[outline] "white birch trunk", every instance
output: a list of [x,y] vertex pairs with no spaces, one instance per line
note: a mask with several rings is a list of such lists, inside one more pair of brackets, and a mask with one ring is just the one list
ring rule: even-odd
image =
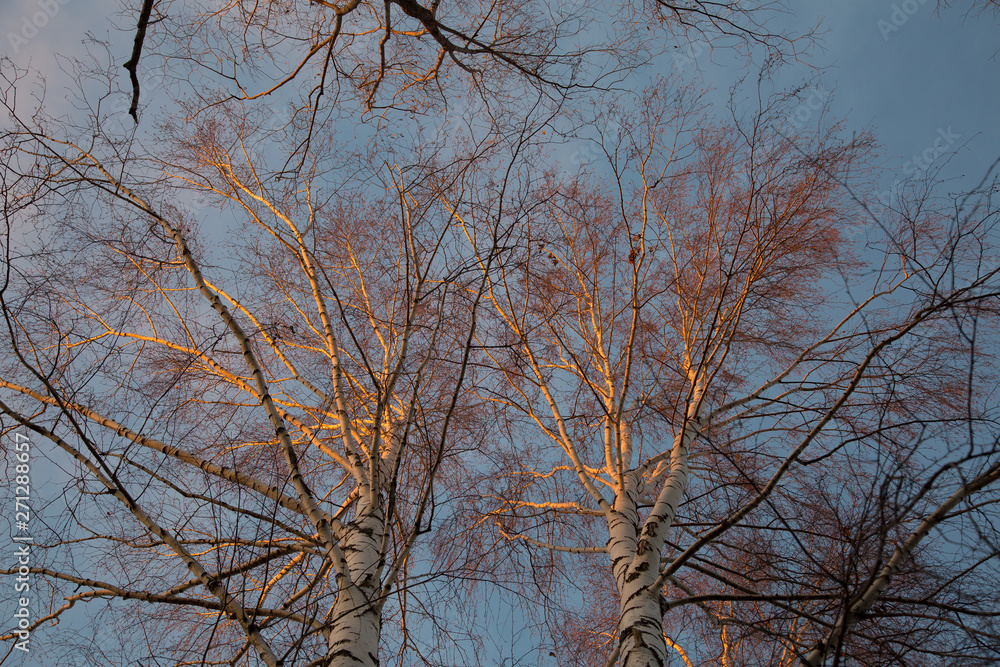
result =
[[337,577],[338,595],[330,616],[331,628],[328,637],[328,667],[376,667],[379,663],[378,659],[381,624],[381,615],[378,597],[381,590],[381,571],[380,552],[384,527],[381,508],[369,506],[366,494],[362,493],[358,503],[356,519],[345,527],[347,533],[342,543],[342,548],[349,572],[350,582],[345,582],[341,577]]
[[624,477],[624,488],[617,494],[609,530],[608,551],[612,561],[612,570],[620,598],[620,612],[618,624],[618,653],[622,658],[624,667],[666,667],[668,647],[664,635],[660,588],[657,584],[661,556],[666,537],[687,487],[689,448],[697,432],[699,421],[696,416],[701,394],[700,384],[689,407],[687,418],[681,431],[676,435],[670,454],[669,473],[650,514],[640,527],[638,510],[639,498],[647,490],[642,470],[630,470]]
[[659,573],[659,549],[651,548],[645,534],[646,528],[640,536],[637,505],[641,482],[636,472],[632,471],[625,476],[625,487],[615,500],[613,518],[609,526],[610,537],[608,551],[612,561],[612,569],[620,599],[620,611],[618,625],[618,637],[620,654],[626,667],[664,667],[667,663],[667,647],[664,639],[659,591],[651,588]]

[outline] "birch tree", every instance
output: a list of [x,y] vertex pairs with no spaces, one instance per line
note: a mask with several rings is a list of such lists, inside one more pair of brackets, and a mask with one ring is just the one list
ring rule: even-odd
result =
[[[713,125],[667,85],[647,91],[643,111],[620,119],[621,134],[599,147],[608,158],[600,178],[550,178],[533,190],[516,260],[504,261],[489,286],[491,362],[497,376],[478,390],[509,425],[496,441],[496,465],[480,482],[485,490],[469,508],[475,550],[494,553],[503,576],[521,575],[528,596],[541,585],[547,617],[560,619],[552,645],[560,664],[648,666],[668,665],[991,664],[1000,652],[996,604],[989,592],[997,572],[996,502],[1000,463],[992,347],[996,344],[998,280],[995,180],[945,206],[924,198],[899,211],[875,211],[854,193],[871,148],[867,137],[789,135],[780,104],[736,125]],[[472,239],[491,224],[470,205],[466,224]],[[459,564],[465,556],[458,547],[446,555]]]
[[[728,126],[699,114],[689,91],[654,87],[637,114],[606,102],[685,38],[764,50],[774,63],[804,43],[769,27],[780,2],[593,3],[217,2],[143,1],[127,60],[108,46],[114,72],[82,116],[22,118],[3,136],[7,277],[2,294],[7,347],[0,378],[3,430],[29,436],[66,478],[64,525],[39,541],[33,575],[46,589],[46,610],[31,627],[44,632],[76,606],[153,604],[136,622],[153,658],[173,664],[361,665],[450,662],[419,632],[422,620],[447,639],[467,619],[444,618],[427,582],[516,579],[529,610],[558,626],[536,651],[574,664],[905,664],[936,659],[970,665],[997,657],[996,606],[982,591],[995,572],[996,407],[989,347],[995,343],[997,280],[992,182],[947,206],[918,198],[904,211],[871,210],[852,188],[863,180],[871,138],[792,135],[776,109]],[[603,125],[604,170],[571,178],[545,164],[548,140],[593,117],[616,118],[619,131]],[[132,119],[115,134],[106,105],[120,92]],[[437,563],[416,553],[433,538]],[[13,79],[3,101],[15,112]],[[132,660],[134,647],[105,661]]]
[[296,178],[281,178],[254,137],[248,119],[223,112],[194,124],[175,123],[161,130],[172,152],[123,163],[99,140],[84,144],[25,123],[4,136],[7,275],[2,296],[5,341],[0,393],[4,444],[21,433],[65,480],[63,524],[34,536],[31,587],[41,597],[30,629],[59,664],[74,653],[53,651],[54,627],[76,605],[95,615],[112,599],[111,613],[138,620],[147,639],[101,657],[105,664],[148,658],[159,664],[370,665],[416,645],[406,630],[411,605],[426,604],[421,583],[435,573],[414,569],[414,548],[435,525],[435,476],[474,441],[477,410],[464,391],[483,280],[466,267],[447,212],[434,195],[437,181],[453,178],[466,166],[353,161],[347,177],[332,160],[317,159]]

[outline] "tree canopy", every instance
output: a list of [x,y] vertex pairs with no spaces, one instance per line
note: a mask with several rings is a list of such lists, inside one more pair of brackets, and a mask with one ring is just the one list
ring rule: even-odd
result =
[[[11,535],[22,559],[3,573],[25,584],[26,623],[3,629],[7,660],[40,658],[59,665],[85,655],[74,636],[81,612],[109,628],[89,659],[101,664],[310,666],[498,664],[498,607],[534,663],[560,665],[987,665],[998,660],[1000,430],[995,359],[1000,321],[1000,262],[995,172],[956,193],[928,178],[880,203],[877,136],[812,119],[815,89],[775,84],[783,65],[813,54],[817,32],[792,32],[781,2],[386,2],[145,0],[126,6],[128,48],[99,42],[72,66],[77,86],[67,106],[37,93],[30,72],[3,58],[4,344],[0,365],[0,446],[9,476],[30,500]],[[697,41],[744,60],[751,68],[722,109],[680,71],[661,72],[675,48]],[[564,168],[568,141],[585,151]]]

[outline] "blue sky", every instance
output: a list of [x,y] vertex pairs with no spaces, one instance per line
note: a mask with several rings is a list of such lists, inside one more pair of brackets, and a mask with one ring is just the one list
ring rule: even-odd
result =
[[[829,119],[843,120],[847,131],[873,128],[884,149],[885,187],[904,176],[904,163],[934,144],[940,130],[959,136],[942,159],[955,158],[946,174],[976,180],[1000,154],[1000,124],[996,123],[1000,106],[1000,16],[970,12],[971,0],[961,0],[948,9],[937,10],[935,0],[795,0],[794,12],[781,20],[800,29],[821,20],[822,46],[783,71],[782,79],[790,84],[818,76],[824,89],[834,93],[827,101]],[[47,77],[49,102],[61,103],[60,90],[69,79],[59,68],[55,54],[78,55],[83,52],[82,40],[87,32],[114,40],[121,63],[128,59],[133,35],[117,31],[115,25],[130,26],[120,14],[121,0],[4,0],[0,5],[0,51],[22,66],[30,65]],[[725,54],[700,53],[683,72],[700,78],[718,91],[720,101],[733,78],[742,73]],[[127,73],[121,69],[123,85],[127,85]]]
[[997,122],[1000,105],[999,18],[991,14],[967,14],[960,5],[936,14],[930,1],[920,8],[895,30],[900,14],[893,9],[905,3],[871,2],[811,3],[826,12],[825,5],[836,6],[839,11],[828,13],[830,30],[827,50],[832,66],[831,74],[837,88],[835,115],[847,115],[850,126],[872,126],[886,150],[886,168],[904,164],[934,141],[939,128],[960,135],[954,146],[959,155],[944,173],[976,180],[1000,154],[1000,126]]
[[[974,185],[1000,155],[1000,55],[1000,18],[990,13],[969,13],[969,2],[957,3],[953,8],[936,11],[934,0],[887,1],[881,0],[795,1],[795,15],[787,19],[790,25],[808,26],[822,21],[820,47],[804,58],[805,64],[788,66],[779,78],[790,85],[817,77],[823,91],[830,93],[825,111],[827,121],[843,121],[845,133],[871,128],[882,148],[880,191],[914,174],[913,157],[926,152],[944,133],[951,141],[947,151],[938,150],[938,165],[951,160],[941,176],[958,177],[963,185]],[[738,73],[724,58],[704,54],[694,61],[705,82],[724,92]]]

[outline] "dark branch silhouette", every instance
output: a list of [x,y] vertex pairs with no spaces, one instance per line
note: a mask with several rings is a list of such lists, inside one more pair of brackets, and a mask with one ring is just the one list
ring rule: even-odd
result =
[[137,112],[140,90],[137,69],[141,52],[154,2],[154,0],[144,0],[137,26],[133,49],[130,60],[124,64],[124,68],[129,72],[132,88],[132,100],[128,112],[138,124]]

